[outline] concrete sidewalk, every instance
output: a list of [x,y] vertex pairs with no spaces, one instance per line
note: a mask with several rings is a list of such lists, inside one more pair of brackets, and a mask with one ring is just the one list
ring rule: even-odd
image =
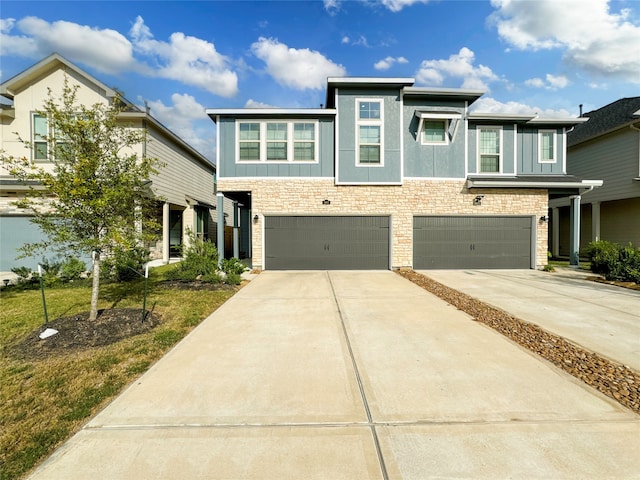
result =
[[463,478],[640,478],[640,417],[541,360],[394,273],[382,272],[263,272],[214,313],[34,472],[32,479],[389,479]]
[[427,270],[419,272],[445,285],[460,291],[511,314],[522,320],[535,324],[550,332],[561,336],[592,351],[630,367],[640,372],[640,291],[599,283],[587,279],[594,274],[572,269],[558,269],[556,273],[552,273],[533,270]]

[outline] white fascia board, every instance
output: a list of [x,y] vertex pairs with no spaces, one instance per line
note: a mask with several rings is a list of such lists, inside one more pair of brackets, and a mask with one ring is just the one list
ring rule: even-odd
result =
[[584,123],[590,119],[587,117],[577,117],[575,118],[535,118],[527,122],[528,124],[547,125],[572,125]]
[[546,188],[596,188],[603,185],[603,180],[583,180],[580,182],[529,182],[507,181],[485,180],[467,180],[468,187],[471,188]]
[[535,118],[535,115],[504,114],[498,113],[485,113],[476,112],[468,114],[468,120],[489,120],[506,121],[510,120],[517,121],[529,121]]
[[403,84],[412,85],[415,83],[415,79],[411,77],[327,77],[327,83],[330,84],[344,85],[355,84],[362,85],[373,84]]
[[404,87],[404,93],[408,95],[429,95],[466,96],[464,97],[472,96],[479,97],[485,94],[485,92],[480,90],[468,90],[452,88],[441,88],[419,87]]
[[414,115],[418,118],[425,119],[461,119],[462,115],[459,113],[430,112],[424,111],[416,111]]
[[328,115],[335,116],[338,110],[334,109],[327,109],[323,108],[313,109],[298,109],[276,108],[221,108],[219,109],[206,109],[205,112],[208,116],[249,116],[272,115],[283,115],[292,116],[299,115],[326,116]]

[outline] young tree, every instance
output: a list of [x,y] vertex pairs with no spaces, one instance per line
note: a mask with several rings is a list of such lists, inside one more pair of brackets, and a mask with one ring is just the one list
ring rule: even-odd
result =
[[[145,132],[122,123],[118,116],[128,106],[117,97],[110,105],[98,103],[90,106],[78,104],[76,96],[77,90],[65,80],[62,96],[55,98],[50,89],[42,110],[37,113],[47,119],[49,133],[40,140],[46,142],[48,163],[35,165],[26,158],[2,157],[3,161],[14,177],[32,186],[18,206],[32,210],[34,215],[32,222],[38,225],[47,239],[41,242],[23,245],[22,250],[25,255],[32,255],[48,248],[68,254],[70,252],[93,257],[92,275],[93,279],[90,319],[97,319],[101,259],[112,252],[133,247],[148,239],[148,232],[157,232],[158,224],[149,213],[155,201],[150,188],[150,177],[161,167],[156,159],[136,155],[135,149],[145,141]],[[43,148],[33,142],[19,139],[28,149]]]

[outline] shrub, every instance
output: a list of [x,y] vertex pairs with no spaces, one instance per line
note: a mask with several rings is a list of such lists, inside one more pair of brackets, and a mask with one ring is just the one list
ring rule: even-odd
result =
[[133,280],[144,275],[144,264],[149,261],[150,252],[143,247],[134,247],[129,249],[119,249],[114,251],[112,255],[106,258],[103,262],[103,267],[102,271],[104,276],[117,282],[124,282]]
[[232,258],[222,260],[222,271],[228,274],[234,274],[241,275],[248,268],[238,259],[234,257]]
[[238,285],[240,284],[242,279],[241,278],[240,274],[239,274],[235,272],[231,272],[226,274],[225,279],[225,283],[229,285]]
[[602,274],[607,280],[614,280],[640,282],[640,248],[636,248],[631,244],[624,247],[614,243],[606,241],[590,242],[589,249],[589,256],[591,264],[591,270],[596,273]]
[[17,275],[17,283],[23,283],[27,281],[31,278],[33,272],[32,271],[29,267],[25,267],[24,266],[20,267],[17,267],[11,268],[11,272],[12,272]]
[[211,242],[200,238],[190,232],[188,246],[182,250],[183,259],[175,268],[167,273],[167,277],[172,280],[192,281],[198,279],[214,283],[218,283],[221,281],[218,272],[218,252],[216,246]]
[[75,257],[69,257],[62,264],[60,272],[60,277],[63,282],[68,282],[80,279],[82,275],[86,272],[86,264],[77,258]]
[[62,262],[56,261],[51,261],[45,258],[44,257],[40,264],[42,271],[42,278],[45,286],[50,287],[55,285],[61,282],[60,275],[62,264]]

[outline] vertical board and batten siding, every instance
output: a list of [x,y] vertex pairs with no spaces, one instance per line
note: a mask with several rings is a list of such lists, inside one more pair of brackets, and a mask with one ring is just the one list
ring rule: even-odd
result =
[[[540,175],[544,174],[561,175],[565,173],[563,170],[564,162],[564,143],[565,139],[562,128],[527,127],[519,126],[517,140],[517,156],[518,174],[527,174]],[[539,163],[539,130],[556,130],[556,162],[552,163]]]
[[265,268],[271,270],[286,270],[383,269],[389,269],[390,239],[390,218],[386,216],[265,216]]
[[[338,92],[337,106],[338,132],[337,160],[338,170],[336,174],[338,183],[364,184],[371,183],[400,183],[402,179],[401,162],[401,156],[402,142],[400,129],[401,117],[399,90],[378,90],[341,88]],[[356,99],[383,100],[383,166],[357,165],[357,156]]]
[[501,173],[508,175],[516,175],[515,147],[516,149],[515,140],[516,136],[514,133],[516,128],[514,124],[501,124],[488,122],[482,124],[470,123],[468,127],[468,174],[479,174],[479,168],[478,147],[477,142],[478,140],[477,129],[483,126],[490,127],[502,127],[502,132]]
[[590,141],[571,147],[568,154],[567,167],[567,172],[580,178],[604,180],[603,186],[596,189],[584,196],[583,202],[607,201],[628,198],[640,197],[640,182],[632,180],[640,175],[640,154],[639,150],[640,138],[640,132],[627,128],[599,137],[594,141]]
[[185,195],[210,204],[214,206],[216,202],[213,190],[213,164],[209,167],[190,157],[188,153],[177,146],[171,144],[156,132],[150,131],[147,146],[147,156],[158,158],[164,165],[153,179],[153,186],[156,193],[170,203],[183,206],[187,205]]
[[405,97],[403,109],[403,119],[404,123],[403,136],[404,160],[404,177],[421,178],[465,178],[464,152],[465,146],[465,127],[463,118],[459,120],[454,138],[444,145],[421,145],[421,134],[418,130],[419,120],[415,115],[416,110],[433,110],[436,114],[438,110],[443,110],[448,112],[457,111],[464,117],[464,102],[431,102],[427,104],[418,100]]
[[533,222],[535,217],[525,216],[416,216],[413,220],[413,239],[414,245],[413,268],[418,269],[459,269],[466,268],[489,269],[527,269],[535,267],[534,234]]
[[[277,118],[282,121],[303,120],[318,120],[318,138],[316,143],[318,150],[318,163],[307,163],[243,162],[236,162],[236,118],[222,117],[219,120],[219,135],[218,142],[220,167],[218,173],[218,178],[255,177],[334,177],[334,119],[330,117],[323,117],[318,119],[302,118],[292,115]],[[259,118],[255,121],[265,121],[265,119]],[[254,120],[252,117],[245,120]]]

